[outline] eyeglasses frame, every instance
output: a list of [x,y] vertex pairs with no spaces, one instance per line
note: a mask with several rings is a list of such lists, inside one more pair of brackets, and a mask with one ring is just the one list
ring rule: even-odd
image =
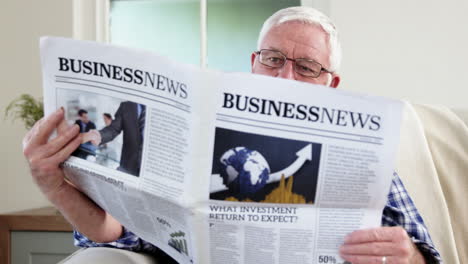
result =
[[[285,65],[288,60],[292,62],[294,67],[294,71],[302,76],[309,78],[317,78],[322,74],[320,73],[324,72],[332,74],[333,72],[324,67],[323,66],[322,64],[314,60],[304,58],[300,58],[292,59],[294,58],[289,58],[284,54],[281,51],[269,49],[260,49],[262,50],[254,51],[255,54],[259,56],[262,51],[269,51],[276,52],[282,55],[285,59],[283,65],[276,67],[270,66],[263,63],[258,59],[259,63],[260,63],[265,66],[274,69],[281,69]],[[320,65],[321,68],[318,75],[314,77],[315,76],[308,76],[300,73],[296,71],[296,60],[302,60],[315,63],[319,65]]]

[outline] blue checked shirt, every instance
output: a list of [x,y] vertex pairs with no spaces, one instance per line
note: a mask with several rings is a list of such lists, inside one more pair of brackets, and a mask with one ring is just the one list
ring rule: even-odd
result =
[[[388,197],[388,201],[383,211],[381,226],[400,226],[404,228],[415,244],[424,256],[428,264],[437,263],[442,263],[440,255],[435,248],[422,218],[418,212],[413,202],[398,175],[394,172],[391,188]],[[160,254],[161,252],[158,248],[147,242],[141,239],[131,232],[124,228],[122,236],[116,241],[108,243],[96,243],[90,240],[79,232],[74,231],[75,245],[81,247],[111,247],[152,254]]]

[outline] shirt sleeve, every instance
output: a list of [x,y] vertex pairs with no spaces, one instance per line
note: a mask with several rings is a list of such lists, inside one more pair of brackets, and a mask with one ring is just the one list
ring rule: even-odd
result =
[[133,233],[123,227],[122,235],[116,240],[112,242],[104,243],[97,243],[89,239],[85,236],[79,232],[75,230],[74,233],[74,242],[75,246],[87,248],[90,247],[107,247],[114,248],[123,249],[136,252],[141,252],[150,253],[159,252],[159,249],[147,242],[141,239]]
[[86,248],[93,247],[104,247],[115,248],[137,252],[145,253],[156,257],[159,263],[173,264],[177,264],[177,262],[164,252],[152,244],[140,238],[136,235],[123,227],[123,232],[121,236],[116,240],[112,242],[106,243],[97,243],[89,239],[78,231],[74,230],[74,242],[75,246]]
[[388,197],[388,201],[383,211],[382,222],[382,226],[400,226],[404,228],[415,244],[424,256],[428,264],[437,263],[442,263],[440,255],[434,245],[422,218],[397,173],[394,173],[391,188]]

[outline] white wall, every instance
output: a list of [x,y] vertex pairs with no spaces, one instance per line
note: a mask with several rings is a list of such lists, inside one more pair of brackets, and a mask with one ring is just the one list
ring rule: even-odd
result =
[[47,35],[72,37],[72,0],[1,0],[0,5],[0,32],[1,36],[0,47],[0,132],[1,143],[0,154],[0,213],[26,209],[48,205],[46,200],[33,183],[25,160],[22,155],[21,141],[26,132],[21,122],[13,123],[9,120],[4,120],[4,110],[10,101],[23,93],[28,93],[38,97],[41,96],[42,90],[38,43],[40,36]]
[[431,0],[394,0],[390,1],[360,0],[347,1],[339,0],[323,0],[328,2],[328,13],[336,24],[341,34],[344,58],[342,66],[342,88],[371,94],[387,96],[398,98],[406,98],[414,102],[437,104],[442,104],[452,107],[468,109],[468,1],[456,0],[435,1]]

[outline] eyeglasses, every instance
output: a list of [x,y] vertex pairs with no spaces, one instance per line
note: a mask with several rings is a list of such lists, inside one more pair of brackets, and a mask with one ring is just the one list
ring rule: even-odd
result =
[[258,55],[258,60],[261,64],[271,68],[277,69],[281,68],[285,65],[287,60],[293,61],[294,71],[299,74],[306,77],[316,78],[320,76],[321,72],[333,73],[331,71],[325,68],[319,63],[313,60],[302,58],[295,59],[287,58],[282,52],[274,50],[264,49],[260,49],[262,50],[254,52]]

